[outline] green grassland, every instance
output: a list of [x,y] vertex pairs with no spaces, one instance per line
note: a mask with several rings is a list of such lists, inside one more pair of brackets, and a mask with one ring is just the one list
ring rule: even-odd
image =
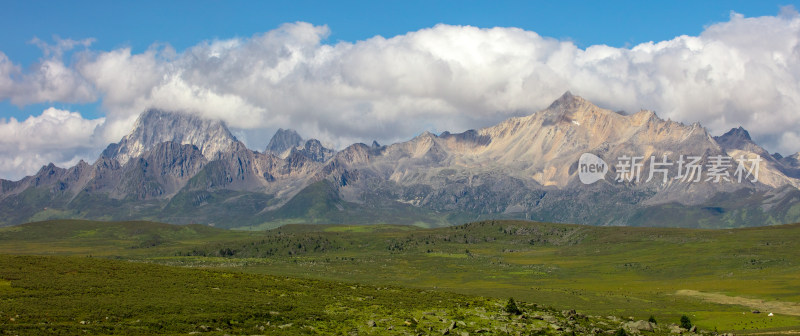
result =
[[[422,290],[444,296],[477,300],[475,296],[494,298],[493,305],[508,297],[561,309],[574,309],[589,316],[632,317],[638,321],[652,315],[659,321],[674,323],[685,313],[702,329],[746,333],[790,333],[800,328],[800,224],[724,230],[604,227],[513,221],[486,221],[445,228],[429,229],[401,226],[289,225],[263,232],[228,231],[201,226],[177,226],[139,222],[112,223],[73,221],[51,221],[0,229],[0,254],[19,254],[100,256],[155,263],[177,273],[207,270],[249,279],[312,279],[320,284],[357,283],[367,289],[388,286],[412,293]],[[91,269],[91,264],[110,262],[103,259],[71,258]],[[358,308],[350,308],[354,315],[345,326],[367,316]],[[122,263],[128,267],[146,267],[140,263]],[[426,302],[409,309],[426,309]],[[496,331],[496,322],[485,327]]]
[[182,226],[142,221],[110,222],[75,220],[53,220],[8,227],[0,229],[0,253],[51,255],[82,255],[130,257],[137,256],[151,256],[160,255],[173,248],[204,245],[212,241],[220,243],[239,241],[252,235],[246,232],[225,230],[197,224]]
[[366,286],[341,282],[321,281],[204,269],[194,269],[93,258],[41,256],[5,256],[0,259],[0,333],[23,335],[62,334],[177,334],[200,333],[207,335],[238,334],[301,335],[343,335],[360,334],[371,335],[477,333],[506,335],[521,332],[545,335],[568,331],[589,332],[596,326],[611,328],[620,325],[619,321],[570,313],[560,313],[552,309],[521,303],[519,307],[525,315],[505,314],[503,300],[453,294],[440,291],[422,291],[391,287]]

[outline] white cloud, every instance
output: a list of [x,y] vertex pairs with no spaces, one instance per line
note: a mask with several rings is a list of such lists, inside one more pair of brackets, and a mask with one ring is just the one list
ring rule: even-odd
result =
[[65,52],[69,51],[79,46],[87,48],[96,40],[91,38],[81,40],[63,39],[54,36],[55,44],[50,44],[36,37],[35,37],[29,42],[35,45],[42,50],[45,57],[61,58]]
[[[474,27],[441,25],[389,38],[377,36],[364,41],[324,44],[330,29],[299,22],[247,38],[207,41],[179,53],[168,46],[157,46],[136,55],[128,48],[81,54],[72,66],[61,64],[61,50],[89,43],[60,42],[54,47],[44,47],[46,59],[29,71],[23,71],[0,53],[0,98],[17,103],[51,101],[86,101],[99,96],[107,118],[94,141],[115,142],[127,132],[136,115],[148,107],[185,110],[226,120],[231,126],[249,131],[292,127],[304,134],[343,146],[355,141],[376,139],[383,143],[406,139],[426,129],[458,131],[490,125],[511,116],[529,114],[546,106],[567,89],[610,109],[634,111],[644,108],[656,110],[659,116],[689,123],[699,121],[717,135],[741,124],[767,149],[789,153],[799,151],[796,132],[800,125],[800,17],[793,8],[786,7],[776,16],[746,18],[733,12],[729,21],[708,26],[700,36],[679,36],[667,41],[650,42],[624,49],[598,45],[582,49],[568,41],[560,41],[516,28],[479,29]],[[265,144],[248,144],[257,149]]]
[[0,174],[5,177],[16,179],[36,171],[43,165],[51,162],[62,167],[73,165],[88,155],[97,155],[101,149],[94,137],[95,130],[104,122],[105,118],[101,118],[89,120],[85,119],[77,112],[66,111],[48,107],[40,116],[31,116],[22,122],[14,118],[6,119],[0,119],[0,152],[2,156],[0,163]]
[[78,46],[88,47],[94,39],[88,39],[79,41],[68,39],[57,39],[55,45],[50,45],[34,37],[31,42],[41,48],[45,58],[41,59],[26,72],[21,71],[20,66],[13,64],[4,53],[0,52],[0,100],[9,99],[12,103],[20,106],[40,102],[56,102],[83,103],[95,101],[97,97],[91,84],[84,78],[76,73],[75,69],[65,64],[62,59],[64,53]]

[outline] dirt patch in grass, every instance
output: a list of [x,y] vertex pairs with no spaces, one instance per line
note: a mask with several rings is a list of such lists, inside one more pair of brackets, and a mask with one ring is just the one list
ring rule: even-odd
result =
[[752,309],[756,309],[764,313],[774,313],[797,316],[800,316],[800,303],[790,302],[767,301],[763,300],[734,296],[730,296],[718,293],[709,293],[685,289],[676,291],[677,295],[689,296],[701,299],[705,301],[714,303],[746,306]]

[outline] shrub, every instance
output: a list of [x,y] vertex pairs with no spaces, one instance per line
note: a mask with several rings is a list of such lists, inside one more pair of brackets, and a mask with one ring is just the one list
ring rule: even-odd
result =
[[510,314],[518,315],[522,314],[521,310],[518,307],[516,303],[513,298],[512,296],[508,301],[505,307],[505,312],[509,313]]
[[648,322],[655,324],[657,324],[657,322],[654,316],[652,315],[651,315],[648,320]]
[[692,326],[691,321],[688,316],[684,315],[680,317],[680,327],[683,328],[687,329],[691,329]]
[[629,336],[623,328],[619,328],[614,335],[615,336]]

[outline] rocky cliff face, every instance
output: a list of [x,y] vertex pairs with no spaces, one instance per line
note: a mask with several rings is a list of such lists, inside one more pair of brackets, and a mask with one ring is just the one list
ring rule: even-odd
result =
[[111,145],[101,154],[106,157],[115,159],[124,165],[129,160],[140,156],[157,145],[164,142],[175,142],[179,144],[190,144],[196,146],[207,160],[213,160],[219,153],[228,151],[237,141],[225,125],[221,121],[205,119],[185,113],[170,112],[151,109],[144,112],[137,120],[131,133],[124,137],[119,143]]
[[114,186],[109,193],[110,197],[118,199],[133,198],[140,200],[167,198],[173,196],[194,176],[209,162],[197,147],[191,144],[182,144],[170,141],[157,144],[152,148],[144,152],[141,156],[132,158],[125,164],[118,176],[119,180],[108,183]]
[[[660,211],[681,214],[674,225],[736,226],[762,220],[792,221],[792,214],[800,213],[798,154],[788,157],[773,156],[756,144],[742,127],[715,138],[698,124],[687,125],[659,118],[654,112],[644,110],[628,116],[604,109],[568,92],[545,109],[528,116],[512,118],[492,127],[455,134],[447,132],[437,135],[425,132],[405,142],[383,146],[379,144],[354,144],[338,152],[325,147],[316,139],[304,140],[296,131],[279,129],[263,153],[251,150],[234,138],[223,123],[180,113],[152,110],[143,112],[132,131],[117,144],[111,144],[93,165],[83,162],[66,170],[49,164],[36,174],[18,181],[0,180],[0,209],[11,215],[2,224],[13,224],[36,219],[64,217],[119,219],[148,218],[180,223],[201,222],[231,227],[277,221],[346,222],[426,222],[438,225],[482,218],[518,218],[606,225],[661,223]],[[681,156],[701,156],[700,166],[710,165],[709,158],[716,155],[763,159],[757,182],[719,183],[681,180],[676,162]],[[650,167],[645,161],[639,173],[640,179],[619,181],[619,157],[668,158],[674,163],[665,168],[670,179],[648,179]],[[579,181],[578,160],[583,153],[591,153],[606,161],[610,169],[602,181],[586,186]]]
[[310,139],[301,147],[292,148],[292,153],[289,155],[298,154],[303,156],[313,161],[322,163],[327,161],[334,156],[335,151],[324,147],[319,140],[314,139]]
[[798,152],[793,155],[781,158],[780,161],[783,165],[787,167],[796,169],[800,169],[800,152]]
[[272,153],[278,156],[282,156],[285,152],[303,144],[303,139],[296,131],[289,129],[285,129],[279,128],[277,132],[273,135],[266,148],[265,153]]

